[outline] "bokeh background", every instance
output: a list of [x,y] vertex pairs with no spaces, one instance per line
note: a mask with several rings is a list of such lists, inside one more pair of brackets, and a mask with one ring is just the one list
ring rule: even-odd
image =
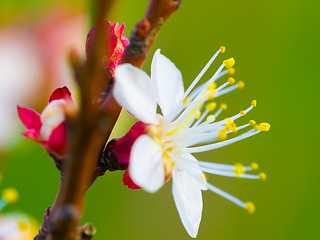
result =
[[[254,119],[258,122],[271,122],[271,131],[206,154],[197,155],[199,159],[232,164],[239,162],[246,164],[258,161],[261,170],[269,174],[266,182],[210,176],[210,182],[245,201],[250,200],[256,204],[256,211],[253,215],[209,191],[203,193],[204,209],[198,239],[244,239],[248,240],[259,239],[320,239],[319,216],[320,212],[319,203],[320,160],[318,151],[319,117],[319,33],[320,20],[319,16],[320,2],[305,0],[236,1],[208,0],[196,1],[184,0],[179,10],[171,16],[161,30],[144,68],[149,73],[152,53],[158,48],[175,63],[182,72],[187,87],[215,51],[223,44],[227,47],[226,53],[218,58],[206,77],[213,73],[226,57],[236,57],[236,79],[245,80],[246,88],[229,94],[218,100],[229,105],[226,117],[248,106],[253,99],[258,99],[258,107],[241,121]],[[0,50],[8,50],[8,42],[17,41],[13,49],[32,49],[31,53],[24,50],[0,54],[0,80],[1,170],[3,177],[0,189],[10,186],[17,188],[20,194],[19,201],[6,208],[4,212],[20,210],[41,222],[44,210],[52,204],[58,185],[59,175],[49,157],[40,146],[21,137],[23,126],[18,122],[15,110],[16,103],[42,110],[52,89],[65,84],[73,88],[71,75],[64,57],[71,47],[84,51],[85,34],[88,30],[88,4],[84,1],[75,1],[15,0],[0,0]],[[101,177],[88,192],[86,200],[87,207],[82,222],[91,222],[97,229],[96,239],[189,239],[181,223],[172,198],[170,182],[154,195],[139,190],[133,191],[122,185],[122,172],[113,172]],[[148,0],[118,0],[111,19],[125,22],[127,36],[145,11]],[[135,119],[123,112],[112,136],[119,137],[128,130]],[[11,76],[7,69],[11,67],[17,75]],[[12,37],[6,42],[1,41],[8,36]],[[8,58],[12,60],[8,68]]]

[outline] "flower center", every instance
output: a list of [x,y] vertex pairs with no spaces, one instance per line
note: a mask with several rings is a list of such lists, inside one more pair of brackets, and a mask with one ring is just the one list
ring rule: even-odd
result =
[[161,123],[158,125],[149,125],[147,128],[147,133],[153,140],[156,143],[162,147],[163,151],[162,159],[164,167],[165,175],[165,179],[166,181],[171,178],[172,174],[173,167],[176,165],[175,163],[170,156],[170,152],[173,152],[175,149],[173,147],[169,148],[166,148],[166,145],[164,141],[163,140],[164,135],[163,131],[163,127]]

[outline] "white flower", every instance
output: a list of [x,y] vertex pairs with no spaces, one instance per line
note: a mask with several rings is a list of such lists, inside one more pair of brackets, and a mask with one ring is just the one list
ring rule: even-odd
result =
[[33,239],[33,238],[36,234],[39,228],[38,223],[37,223],[27,215],[20,213],[16,212],[18,213],[13,213],[2,215],[0,215],[0,239],[3,240],[20,240]]
[[[234,58],[226,59],[212,77],[203,84],[196,88],[195,87],[206,71],[220,52],[224,52],[225,48],[221,47],[211,59],[186,91],[184,91],[182,76],[180,72],[174,64],[157,50],[153,58],[151,69],[151,78],[143,71],[129,64],[122,64],[116,70],[113,94],[118,103],[139,120],[147,124],[147,131],[134,142],[131,150],[129,166],[129,174],[135,184],[149,192],[156,192],[171,176],[173,197],[182,222],[187,231],[191,237],[196,237],[201,219],[203,205],[201,191],[209,189],[251,212],[254,212],[254,205],[250,202],[245,203],[225,192],[208,183],[203,172],[224,176],[257,179],[265,179],[265,174],[256,175],[246,174],[245,171],[257,169],[257,163],[251,166],[219,164],[199,161],[191,154],[207,151],[225,146],[263,131],[268,131],[271,126],[265,122],[257,126],[252,119],[248,124],[237,127],[233,121],[247,114],[256,104],[255,99],[249,108],[225,120],[215,121],[222,111],[227,108],[225,104],[221,105],[216,112],[210,114],[217,105],[212,99],[244,86],[243,82],[234,83],[235,81],[231,76],[227,82],[218,87],[215,86],[215,81],[226,74],[233,74]],[[254,129],[248,131],[229,140],[225,140],[228,134],[255,125]],[[163,115],[157,114],[157,104],[160,108]],[[205,144],[201,146],[194,145]]]

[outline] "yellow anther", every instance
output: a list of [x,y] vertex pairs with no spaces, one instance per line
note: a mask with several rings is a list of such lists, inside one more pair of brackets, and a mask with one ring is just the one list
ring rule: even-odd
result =
[[25,221],[20,221],[19,220],[18,225],[19,230],[23,231],[23,232],[28,230],[29,226],[28,225]]
[[260,125],[255,125],[254,128],[255,132],[256,131],[262,130],[261,129]]
[[195,119],[199,119],[201,115],[201,112],[198,110],[195,115]]
[[211,123],[215,121],[215,117],[213,115],[209,115],[206,119],[207,121]]
[[227,72],[229,75],[233,75],[235,72],[235,68],[229,68],[227,71]]
[[251,202],[247,201],[249,202],[244,203],[246,204],[246,210],[251,214],[253,214],[255,211],[255,205]]
[[235,134],[238,130],[236,124],[235,123],[231,125],[231,129]]
[[227,124],[233,124],[234,122],[234,120],[230,119],[226,119]]
[[225,46],[221,46],[220,48],[220,52],[223,53],[226,51],[226,47]]
[[259,167],[258,163],[254,162],[253,161],[250,165],[250,168],[253,170],[257,170]]
[[222,141],[227,139],[227,135],[225,131],[223,130],[219,132],[218,138],[221,142]]
[[214,108],[215,110],[216,104],[217,106],[216,102],[213,102],[206,104],[205,107],[208,111],[212,111]]
[[235,79],[232,77],[231,76],[228,80],[229,84],[231,85],[235,83]]
[[227,109],[227,105],[224,103],[220,105],[220,107],[222,110],[226,110]]
[[224,66],[227,68],[232,68],[233,67],[235,63],[235,59],[233,57],[228,59],[223,61]]
[[237,163],[234,165],[235,169],[233,171],[235,174],[240,175],[245,173],[244,166],[244,165],[240,163]]
[[226,121],[225,128],[225,130],[228,131],[232,130],[233,132],[237,132],[238,130],[236,125],[233,120],[229,119],[226,119],[227,123]]
[[213,95],[209,95],[208,98],[208,100],[213,100],[215,97]]
[[216,92],[217,94],[216,90],[212,89],[208,89],[205,94],[207,94],[205,95],[209,97],[215,94]]
[[253,126],[256,124],[256,121],[252,120],[250,120],[249,123],[252,127]]
[[263,131],[269,131],[271,126],[269,123],[261,123],[260,126],[260,130]]
[[12,188],[7,188],[3,190],[2,194],[2,198],[8,203],[13,203],[17,201],[18,199],[18,193],[16,189]]
[[243,89],[245,87],[245,83],[243,81],[239,81],[237,84],[239,89]]
[[172,170],[175,165],[174,161],[171,158],[166,152],[164,152],[162,157],[163,161],[165,174],[166,178],[168,177],[170,178],[172,174]]
[[257,106],[257,102],[258,101],[254,100],[251,102],[251,106],[256,107]]
[[240,111],[240,114],[243,116],[247,114],[243,111]]
[[259,179],[262,180],[266,180],[267,177],[265,173],[261,172],[260,174],[259,172]]
[[189,98],[187,97],[183,100],[183,104],[185,104],[189,103]]
[[214,81],[212,84],[211,82],[208,86],[208,89],[211,89],[215,90],[217,86],[217,85]]

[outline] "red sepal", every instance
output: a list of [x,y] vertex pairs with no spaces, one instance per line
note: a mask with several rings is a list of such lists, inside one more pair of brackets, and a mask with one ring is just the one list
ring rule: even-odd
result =
[[68,102],[70,100],[72,100],[70,91],[69,90],[66,86],[65,86],[61,88],[57,88],[51,95],[49,99],[49,103],[54,100],[57,100],[62,99]]
[[65,122],[63,122],[53,130],[49,138],[50,139],[43,144],[46,146],[44,146],[48,151],[60,156],[64,156],[67,152],[67,131]]
[[131,149],[134,142],[135,142],[137,138],[146,133],[145,132],[145,131],[147,124],[143,123],[144,122],[139,121],[132,126],[128,133],[124,135],[116,141],[113,145],[113,153],[114,153],[121,164],[129,164]]
[[133,182],[129,174],[128,169],[127,169],[124,174],[123,177],[123,181],[124,185],[128,186],[129,189],[141,189],[141,187],[140,187]]
[[17,107],[18,113],[21,120],[28,130],[31,129],[35,130],[39,135],[40,133],[40,129],[42,125],[40,118],[40,115],[33,110],[31,109],[18,106]]

